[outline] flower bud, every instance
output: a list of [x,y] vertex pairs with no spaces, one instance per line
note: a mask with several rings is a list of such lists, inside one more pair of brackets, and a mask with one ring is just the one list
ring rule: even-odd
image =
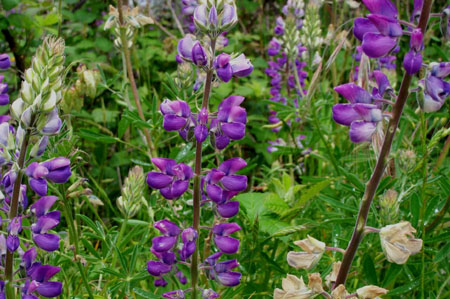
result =
[[128,176],[125,180],[122,190],[122,196],[118,198],[117,203],[119,209],[123,215],[127,218],[132,218],[140,209],[142,200],[144,196],[145,182],[145,178],[142,167],[136,166],[132,169],[131,169]]
[[11,66],[11,62],[8,54],[0,54],[0,69],[4,69],[3,70],[7,69]]

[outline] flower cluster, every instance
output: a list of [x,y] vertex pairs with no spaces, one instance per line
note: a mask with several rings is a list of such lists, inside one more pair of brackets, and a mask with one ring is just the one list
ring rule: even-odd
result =
[[[282,10],[284,16],[279,16],[276,20],[276,24],[274,30],[275,36],[270,42],[268,48],[268,54],[271,58],[265,71],[266,75],[271,78],[270,100],[274,102],[280,103],[291,106],[295,109],[299,108],[299,101],[306,94],[305,85],[305,81],[307,74],[304,69],[307,63],[301,60],[307,50],[301,42],[301,30],[303,25],[304,9],[304,5],[303,1],[293,1],[289,0]],[[272,131],[279,132],[282,127],[282,123],[276,112],[269,107],[269,123],[272,124]],[[272,146],[268,146],[268,151],[276,148]],[[268,141],[273,145],[277,141]],[[291,125],[290,120],[287,125]],[[299,121],[298,116],[295,120]]]
[[[219,296],[213,289],[204,289],[198,286],[198,273],[203,272],[209,279],[214,280],[225,286],[237,286],[240,282],[242,274],[230,270],[240,266],[236,260],[217,262],[221,254],[234,254],[238,252],[240,241],[230,235],[242,229],[235,223],[225,222],[239,212],[239,201],[232,201],[233,197],[247,188],[247,177],[237,173],[248,164],[241,158],[237,157],[226,160],[217,167],[206,171],[202,171],[202,144],[208,140],[214,149],[223,150],[234,140],[244,139],[248,113],[242,105],[244,97],[235,95],[225,98],[219,105],[216,112],[209,111],[209,99],[212,83],[228,82],[233,78],[248,77],[253,70],[253,66],[244,54],[216,53],[227,43],[223,35],[237,23],[237,11],[234,1],[226,0],[200,1],[198,6],[191,1],[183,1],[186,14],[193,12],[193,18],[196,35],[188,34],[179,41],[177,59],[181,68],[187,72],[196,69],[197,75],[194,90],[204,86],[203,104],[194,112],[188,102],[181,99],[172,100],[166,99],[160,104],[160,110],[163,116],[163,128],[170,132],[177,132],[187,142],[193,141],[196,145],[195,174],[189,165],[165,158],[153,158],[152,162],[160,170],[147,173],[147,184],[154,189],[158,189],[164,198],[171,200],[179,198],[189,190],[191,179],[193,179],[193,225],[181,231],[178,225],[168,220],[158,221],[154,226],[164,235],[153,238],[152,252],[159,260],[148,261],[147,270],[152,276],[156,277],[155,286],[167,286],[166,275],[175,275],[183,285],[189,280],[180,272],[181,264],[191,267],[191,288],[163,293],[164,298],[185,298],[186,292],[192,292],[195,297],[198,291],[203,298],[215,298]],[[199,225],[201,208],[212,208],[216,220],[212,227]],[[199,264],[200,237],[202,228],[208,230],[209,237],[205,240],[205,253],[218,250]],[[209,244],[213,240],[216,249]]]
[[193,14],[194,14],[195,9],[198,5],[198,1],[196,0],[182,0],[181,2],[182,6],[181,11],[184,17],[184,22],[188,29],[190,33],[195,33],[195,27]]
[[[20,286],[23,298],[38,298],[36,294],[46,297],[58,297],[62,290],[62,283],[49,281],[61,268],[43,264],[35,261],[37,254],[36,247],[49,252],[57,250],[59,246],[60,236],[50,232],[60,223],[60,211],[49,211],[57,200],[56,196],[46,196],[48,191],[48,182],[60,184],[67,182],[71,175],[70,162],[67,158],[59,157],[39,163],[39,158],[45,151],[48,143],[49,135],[54,135],[59,132],[62,124],[58,114],[58,105],[61,101],[62,77],[64,69],[64,40],[48,37],[38,49],[30,68],[25,71],[19,98],[11,106],[11,113],[20,126],[16,129],[6,122],[0,123],[0,166],[7,168],[1,177],[0,192],[1,211],[9,217],[0,221],[8,224],[8,233],[6,239],[1,234],[0,239],[0,250],[1,254],[0,263],[5,269],[6,283],[0,282],[10,291],[16,284],[16,275],[21,275],[19,281],[26,282]],[[27,185],[22,184],[23,174],[28,175],[30,188],[39,196],[43,196],[28,208]],[[33,243],[20,243],[19,235],[26,229],[30,229]],[[22,262],[19,266],[26,271],[14,271],[14,254],[18,251],[22,256]],[[28,227],[22,226],[23,218],[28,218],[32,224]],[[4,296],[3,287],[0,295]]]

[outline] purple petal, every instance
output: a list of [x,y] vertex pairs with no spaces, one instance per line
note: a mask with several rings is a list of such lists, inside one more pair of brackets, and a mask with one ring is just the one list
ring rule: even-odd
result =
[[365,54],[371,58],[379,58],[384,56],[388,54],[392,50],[396,47],[397,43],[397,39],[387,36],[381,34],[373,33],[366,33],[363,39],[362,48]]
[[173,183],[173,184],[168,187],[160,189],[160,192],[165,198],[170,200],[175,199],[181,196],[185,192],[186,192],[189,186],[189,181],[187,180],[179,180],[174,182]]
[[369,19],[365,18],[356,18],[354,21],[353,33],[358,40],[362,41],[365,34],[369,32],[375,33],[379,32],[377,28]]
[[172,266],[164,264],[164,263],[157,261],[148,261],[147,264],[147,271],[148,271],[150,275],[155,276],[157,277],[170,272],[172,268]]
[[362,0],[362,1],[369,11],[374,14],[379,14],[392,18],[397,18],[398,14],[398,12],[396,6],[389,0]]
[[247,187],[247,177],[244,175],[228,175],[230,176],[225,176],[221,181],[221,182],[225,188],[229,191],[235,191],[239,192],[245,190]]
[[190,60],[192,59],[192,49],[194,45],[194,41],[190,35],[187,35],[187,36],[180,40],[177,47],[179,55],[185,59]]
[[216,69],[217,76],[224,82],[229,82],[231,79],[233,75],[233,73],[232,68],[230,64],[227,64],[226,66],[219,68]]
[[348,84],[339,85],[333,89],[337,92],[351,103],[370,103],[372,102],[372,98],[370,94],[364,89],[353,83],[346,83]]
[[361,119],[361,117],[353,108],[353,104],[338,104],[334,106],[333,106],[332,110],[333,116],[333,120],[337,123],[342,125],[349,126],[353,121]]
[[173,178],[171,176],[163,174],[164,173],[154,172],[149,172],[147,176],[147,183],[149,187],[156,189],[160,189],[164,188],[168,186],[172,183]]
[[222,163],[221,164],[217,170],[221,171],[227,175],[233,174],[247,166],[247,163],[243,159],[239,157],[235,157],[227,160]]
[[250,60],[246,59],[245,55],[241,53],[241,55],[234,59],[230,61],[230,64],[232,68],[233,74],[233,76],[238,77],[245,77],[251,74],[253,70],[253,66],[250,61]]
[[236,11],[234,5],[224,4],[224,7],[222,11],[222,26],[226,26],[230,24],[236,20]]
[[164,252],[169,250],[172,249],[176,242],[177,238],[175,237],[157,236],[152,239],[152,247],[155,251],[160,252]]
[[216,245],[221,252],[228,254],[233,254],[237,252],[239,248],[240,242],[236,239],[231,237],[225,236],[215,236],[214,240]]
[[239,211],[239,207],[240,203],[237,201],[230,201],[230,202],[223,204],[219,204],[217,207],[218,212],[222,217],[226,218],[230,218],[236,215]]
[[33,212],[38,218],[46,214],[48,211],[52,206],[58,199],[56,196],[46,196],[41,198],[33,204],[30,207],[31,212]]
[[0,106],[4,106],[9,104],[9,95],[7,94],[0,94]]
[[33,240],[39,248],[49,252],[59,249],[59,244],[60,238],[58,235],[54,234],[38,234],[33,236]]
[[226,136],[233,140],[239,140],[245,137],[245,124],[241,123],[222,123],[221,128],[225,136]]
[[376,105],[368,104],[354,104],[353,109],[360,115],[360,119],[365,121],[374,122],[378,122],[382,120],[382,112]]
[[206,125],[197,125],[194,130],[194,135],[197,141],[197,142],[201,143],[205,141],[208,135],[209,134],[208,129]]
[[209,198],[213,201],[217,203],[223,202],[222,201],[223,197],[222,193],[223,189],[216,185],[207,185],[206,187],[206,191]]
[[242,274],[238,272],[225,272],[217,275],[217,279],[222,285],[231,287],[239,285],[241,280]]
[[162,220],[155,222],[154,227],[160,231],[162,233],[167,236],[175,236],[179,235],[180,231],[180,228],[174,223],[166,219],[165,219],[163,220]]
[[11,65],[10,59],[8,54],[0,54],[0,69],[4,69],[2,70],[8,69]]
[[406,71],[409,75],[413,75],[419,72],[421,68],[423,60],[422,61],[422,56],[420,52],[415,52],[412,48],[405,56],[403,61],[403,65]]
[[55,297],[56,297],[60,295],[62,291],[62,283],[60,282],[47,282],[41,284],[37,287],[37,291],[40,295],[48,298]]
[[55,266],[47,265],[42,265],[36,268],[36,269],[31,275],[32,280],[42,283],[48,282],[48,280],[52,278],[55,275],[60,272],[60,268]]
[[376,70],[374,72],[373,70],[373,75],[376,81],[378,86],[378,90],[380,95],[383,95],[387,89],[391,87],[390,83],[387,77],[383,72]]
[[20,242],[18,236],[14,235],[8,235],[7,239],[6,240],[6,245],[9,251],[11,252],[15,252],[19,246],[20,244]]
[[372,139],[372,135],[375,133],[376,129],[376,123],[370,122],[360,121],[356,121],[352,123],[350,127],[349,134],[351,141],[355,143],[359,143],[369,141],[373,140]]
[[30,179],[29,182],[30,185],[33,190],[34,191],[40,196],[44,196],[47,194],[48,190],[47,181],[44,179]]
[[401,26],[396,19],[392,19],[392,18],[377,14],[370,14],[366,16],[376,27],[380,33],[386,36],[394,37],[398,37],[402,35],[403,31]]
[[213,231],[214,235],[228,236],[233,233],[238,231],[242,229],[241,228],[237,223],[222,223],[214,226]]
[[200,43],[200,42],[197,41],[194,45],[192,49],[192,60],[196,66],[205,66],[208,62],[208,58],[205,51]]
[[229,272],[230,271],[235,268],[239,266],[239,264],[236,259],[231,259],[233,260],[230,260],[218,263],[214,267],[217,273]]
[[163,128],[167,131],[176,131],[180,130],[186,125],[187,119],[176,115],[165,115],[163,119]]

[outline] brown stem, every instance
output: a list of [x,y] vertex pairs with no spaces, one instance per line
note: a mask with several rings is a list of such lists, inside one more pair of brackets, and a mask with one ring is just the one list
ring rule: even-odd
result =
[[[24,164],[31,133],[27,130],[24,137],[21,147],[18,161],[17,163],[19,168],[16,179],[14,183],[13,189],[13,193],[10,206],[9,216],[10,222],[17,216],[18,212],[19,197],[21,190],[21,180],[22,182]],[[14,258],[14,252],[7,250],[5,270],[5,277],[7,281],[7,289],[9,289],[9,296],[14,296],[14,291],[11,292],[12,288],[11,282],[12,284],[14,274],[13,270]]]
[[[202,193],[201,186],[202,143],[200,142],[196,142],[196,151],[195,164],[194,183],[193,206],[193,227],[198,233],[200,224],[200,219],[201,191]],[[207,71],[207,75],[204,88],[204,92],[202,104],[202,108],[208,109],[209,103],[209,99],[211,90],[213,74],[213,64],[215,49],[216,40],[211,38],[211,49],[212,57],[210,61],[209,70]],[[197,238],[196,244],[196,248],[192,256],[191,269],[191,285],[192,289],[191,296],[192,299],[197,299],[198,285],[199,240]]]
[[4,35],[5,39],[8,43],[10,49],[14,56],[16,64],[17,69],[18,69],[20,74],[23,74],[25,71],[25,65],[24,56],[19,53],[19,51],[18,46],[14,37],[9,30],[9,29],[5,28],[7,29],[2,29],[2,34]]
[[[146,122],[145,116],[144,116],[136,84],[133,72],[129,49],[128,48],[128,41],[126,37],[126,31],[125,24],[123,18],[122,1],[118,0],[118,6],[120,29],[120,36],[122,44],[122,48],[124,55],[128,76],[132,90],[133,98],[134,98],[138,113],[139,116],[143,122]],[[156,155],[156,151],[154,146],[148,129],[143,127],[143,132],[145,136],[146,141],[150,151],[150,157]]]
[[[378,160],[372,175],[367,185],[361,204],[353,234],[347,248],[336,280],[335,287],[345,283],[346,279],[358,247],[363,237],[369,211],[378,186],[383,175],[388,157],[391,149],[393,139],[399,123],[403,110],[405,104],[409,95],[409,87],[411,83],[412,76],[405,72],[400,89],[397,101],[393,109],[393,116],[389,122],[386,134]],[[418,26],[424,34],[428,21],[431,7],[433,0],[425,0],[423,6]]]
[[437,172],[442,164],[446,156],[448,155],[450,147],[450,135],[449,135],[446,140],[443,148],[438,158],[435,166],[433,170],[433,172]]

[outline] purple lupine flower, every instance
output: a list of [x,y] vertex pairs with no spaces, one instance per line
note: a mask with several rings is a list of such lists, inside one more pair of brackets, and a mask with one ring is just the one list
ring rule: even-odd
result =
[[187,26],[190,33],[194,33],[195,31],[195,26],[193,16],[195,9],[196,8],[198,4],[197,0],[182,0],[182,9],[181,11],[184,16],[184,22]]
[[430,75],[425,78],[424,86],[425,84],[424,97],[423,110],[426,112],[433,112],[438,111],[442,107],[444,103],[446,98],[450,95],[450,83],[437,76]]
[[178,226],[174,223],[168,220],[160,220],[155,223],[154,227],[160,231],[164,236],[155,237],[152,242],[153,244],[152,248],[158,252],[162,252],[170,250],[175,244],[177,240],[177,236],[180,234],[180,230]]
[[48,265],[40,265],[32,272],[30,276],[30,280],[27,280],[22,290],[22,298],[38,298],[33,295],[35,292],[40,295],[47,298],[56,297],[60,295],[62,291],[62,283],[55,281],[48,281],[61,270],[59,267]]
[[198,237],[198,233],[192,228],[194,227],[190,227],[182,231],[181,235],[183,243],[183,246],[180,253],[180,259],[185,260],[192,256],[196,248],[196,240]]
[[239,96],[230,96],[222,101],[218,108],[218,113],[217,118],[212,120],[211,125],[211,135],[216,147],[221,150],[229,144],[230,140],[241,140],[245,135],[245,125],[247,121],[245,108],[241,107],[240,105],[244,100],[246,98]]
[[418,28],[413,30],[411,34],[410,45],[410,51],[406,54],[404,58],[403,65],[408,74],[412,75],[419,72],[422,65],[422,56],[420,51],[423,49],[423,35],[420,29]]
[[248,76],[252,73],[253,69],[253,65],[251,64],[250,60],[246,58],[244,54],[242,54],[237,57],[231,60],[230,63],[233,72],[233,76],[236,77],[244,77]]
[[45,135],[54,135],[59,133],[62,126],[62,121],[59,117],[58,109],[56,107],[48,114],[47,119],[45,126],[41,129],[41,133]]
[[198,27],[203,28],[207,26],[208,19],[207,12],[207,6],[203,4],[201,4],[196,7],[193,14],[194,22]]
[[210,279],[216,280],[223,285],[231,287],[240,284],[241,277],[242,277],[241,273],[237,272],[232,272],[231,270],[239,266],[239,263],[235,260],[230,260],[223,262],[218,262],[218,261],[222,254],[222,252],[218,252],[206,258],[205,263],[212,267],[212,268],[207,274]]
[[178,271],[176,274],[177,279],[179,280],[181,284],[185,285],[187,283],[187,279],[185,275],[182,273],[184,272]]
[[168,292],[162,294],[162,297],[170,299],[184,299],[185,297],[185,295],[184,291],[180,290],[177,290]]
[[50,209],[57,200],[58,198],[55,196],[45,196],[40,198],[40,199],[30,206],[30,211],[35,214],[35,216],[39,218],[40,217],[46,215]]
[[236,172],[244,168],[247,164],[242,158],[232,158],[222,163],[218,169],[212,169],[207,175],[205,179],[207,184],[206,189],[206,193],[211,200],[217,204],[217,210],[222,217],[229,218],[237,214],[239,210],[239,202],[235,201],[230,201],[235,195],[247,188],[247,177],[244,175],[235,175]]
[[58,158],[40,163],[36,162],[32,162],[25,170],[26,175],[30,178],[29,182],[31,187],[38,195],[43,196],[47,194],[48,188],[47,184],[47,180],[58,184],[62,184],[68,181],[71,175],[70,160],[66,158],[62,157],[58,157]]
[[[348,83],[335,88],[335,90],[350,102],[350,104],[338,104],[333,107],[333,119],[338,123],[350,127],[349,133],[351,141],[357,143],[366,141],[370,141],[373,134],[376,130],[378,122],[382,120],[382,112],[377,105],[374,105],[372,96],[365,90],[358,86],[352,83]],[[386,89],[384,80],[379,79],[381,85],[381,89]]]
[[168,131],[179,131],[186,127],[187,123],[191,116],[191,111],[188,104],[186,102],[179,100],[173,101],[166,99],[160,104],[160,110],[164,117],[163,122],[163,128]]
[[224,253],[229,254],[233,254],[237,252],[240,244],[239,240],[231,237],[229,235],[235,232],[240,230],[242,228],[238,224],[234,223],[220,223],[222,224],[215,225],[213,229],[214,236],[214,241],[219,250]]
[[214,299],[219,297],[219,294],[214,291],[215,290],[209,289],[204,289],[202,292],[202,299]]
[[0,69],[6,70],[7,69],[11,66],[11,62],[8,54],[0,54]]
[[149,172],[147,176],[147,183],[150,187],[155,189],[159,189],[162,196],[170,200],[178,198],[188,189],[189,185],[189,181],[193,176],[193,172],[191,167],[183,163],[177,164],[175,160],[164,158],[152,158],[152,162],[162,171],[160,172]]
[[224,27],[230,27],[237,23],[238,19],[235,6],[233,5],[228,4],[224,4],[224,7],[222,13],[222,20],[221,25]]
[[45,214],[37,219],[37,222],[33,223],[31,227],[31,230],[33,234],[33,240],[39,248],[49,252],[57,250],[59,246],[60,237],[56,234],[51,234],[47,232],[52,229],[58,225],[60,221],[60,211],[56,210]]
[[231,79],[233,75],[233,71],[230,62],[231,56],[225,53],[220,53],[216,58],[214,62],[214,67],[216,70],[217,76],[224,82],[229,82]]
[[283,18],[279,17],[277,17],[276,21],[276,25],[274,31],[275,34],[278,35],[283,35],[284,33],[285,26],[285,22],[284,22]]
[[398,21],[398,11],[394,4],[389,0],[363,0],[363,2],[371,14],[367,15],[367,18],[356,18],[354,24],[354,34],[358,39],[362,41],[362,49],[366,55],[372,58],[379,58],[385,56],[396,47],[398,38],[403,34],[401,26]]
[[8,236],[6,240],[6,244],[9,251],[12,252],[16,251],[20,244],[19,238],[18,235],[22,230],[22,218],[23,217],[19,216],[18,217],[14,217],[9,224],[8,229]]
[[207,126],[206,126],[208,122],[209,118],[207,108],[203,107],[197,116],[197,123],[194,130],[194,135],[198,143],[199,142],[203,142],[205,141],[207,137],[209,132]]
[[274,38],[270,41],[268,51],[268,53],[269,56],[275,56],[279,54],[281,49],[281,43],[278,39]]
[[8,104],[9,104],[9,95],[7,94],[8,90],[8,84],[5,82],[3,82],[4,78],[4,76],[2,75],[0,75],[0,106],[4,106]]
[[196,41],[198,42],[195,42],[192,48],[192,56],[191,58],[193,63],[198,66],[203,66],[207,65],[208,61],[208,58],[206,52],[200,42]]

